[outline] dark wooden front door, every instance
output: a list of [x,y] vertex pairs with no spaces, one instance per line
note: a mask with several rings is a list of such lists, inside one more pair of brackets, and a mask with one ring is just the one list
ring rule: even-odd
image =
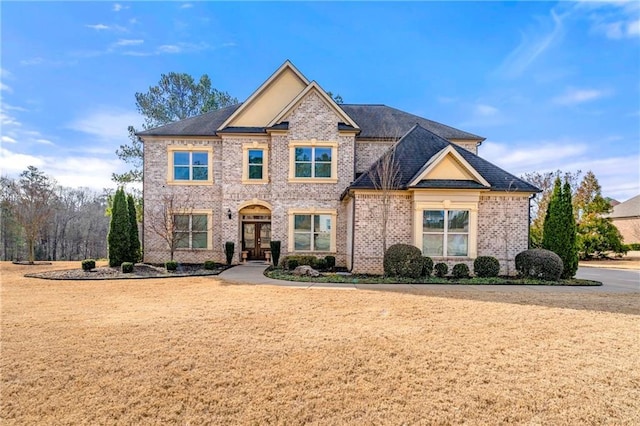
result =
[[242,250],[248,252],[248,260],[263,260],[266,258],[265,251],[270,250],[271,230],[271,223],[259,223],[261,222],[252,223],[244,222],[243,225],[242,246]]

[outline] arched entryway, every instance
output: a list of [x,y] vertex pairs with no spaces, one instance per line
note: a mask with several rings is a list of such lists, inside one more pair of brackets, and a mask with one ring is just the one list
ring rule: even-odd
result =
[[247,253],[247,260],[270,260],[271,226],[271,207],[268,203],[257,200],[252,200],[239,210],[239,215],[241,222],[241,233],[242,251]]

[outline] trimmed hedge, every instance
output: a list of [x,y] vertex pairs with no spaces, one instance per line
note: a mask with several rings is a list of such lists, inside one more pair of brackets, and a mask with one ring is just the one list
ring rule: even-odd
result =
[[226,242],[225,243],[225,252],[227,265],[231,265],[233,260],[234,250],[235,252],[235,246],[234,242],[228,241]]
[[319,269],[318,268],[319,259],[317,257],[310,255],[290,255],[282,258],[280,265],[283,269],[287,269],[291,270],[296,268],[290,266],[290,262],[293,261],[297,262],[296,266],[306,265],[311,267],[315,269]]
[[433,259],[429,257],[423,257],[423,265],[422,276],[426,277],[430,277],[431,276],[433,272],[434,264]]
[[549,281],[557,281],[560,277],[563,271],[563,266],[562,259],[552,251],[543,249],[531,249],[519,253],[515,258],[515,267],[521,277],[526,277],[537,278]]
[[417,278],[421,276],[423,272],[423,260],[421,250],[414,246],[405,244],[396,244],[389,247],[385,253],[383,261],[384,272],[386,276],[395,277],[400,277]]
[[121,269],[122,273],[132,273],[134,268],[134,264],[131,262],[123,262],[121,265]]
[[82,269],[85,271],[89,271],[95,268],[96,264],[96,261],[93,259],[86,259],[81,262]]
[[473,267],[474,269],[474,274],[479,277],[498,277],[500,270],[500,265],[498,259],[494,257],[490,256],[478,256],[474,261]]
[[335,256],[328,255],[323,259],[325,260],[327,269],[332,270],[334,269],[336,264],[336,260]]
[[169,261],[165,262],[165,267],[167,271],[176,271],[178,267],[178,262],[174,261]]
[[446,276],[448,272],[448,267],[446,263],[439,262],[441,263],[436,263],[434,267],[434,272],[437,277],[442,278]]
[[206,260],[203,266],[205,270],[211,270],[216,269],[217,265],[218,266],[217,262],[210,260]]
[[470,272],[469,268],[466,264],[462,263],[458,263],[453,266],[452,271],[452,276],[455,278],[467,278],[470,276]]
[[281,241],[270,241],[271,258],[274,266],[277,266],[279,262],[281,251]]
[[286,269],[291,270],[295,270],[299,265],[299,261],[296,259],[289,259],[286,263]]

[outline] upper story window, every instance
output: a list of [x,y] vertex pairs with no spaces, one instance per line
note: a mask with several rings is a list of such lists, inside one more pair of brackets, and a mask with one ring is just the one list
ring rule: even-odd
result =
[[212,161],[212,148],[204,147],[200,147],[196,148],[191,145],[185,146],[172,146],[168,147],[168,170],[167,183],[172,184],[199,185],[213,183],[211,167]]
[[187,152],[177,151],[173,153],[174,161],[173,160],[174,169],[174,180],[208,180],[208,154],[205,152]]
[[337,183],[337,142],[310,140],[312,141],[291,141],[289,145],[290,151],[290,161],[289,182],[296,182]]
[[423,254],[427,256],[469,256],[469,210],[423,210],[423,236],[422,240],[423,244]]
[[243,156],[242,179],[242,184],[257,184],[268,183],[268,144],[253,142],[251,143],[243,144]]

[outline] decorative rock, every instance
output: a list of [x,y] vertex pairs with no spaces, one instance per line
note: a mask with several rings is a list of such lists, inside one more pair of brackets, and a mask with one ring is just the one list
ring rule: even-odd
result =
[[296,267],[292,273],[295,275],[302,276],[306,276],[317,277],[321,274],[318,271],[307,265],[303,265]]

